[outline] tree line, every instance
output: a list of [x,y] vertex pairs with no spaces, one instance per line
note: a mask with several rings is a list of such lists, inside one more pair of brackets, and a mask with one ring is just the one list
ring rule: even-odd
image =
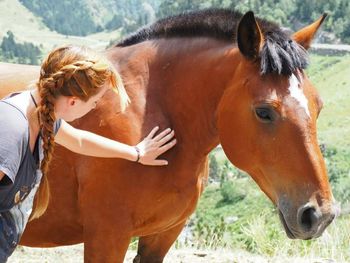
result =
[[[151,23],[158,19],[177,14],[195,10],[211,8],[225,8],[234,9],[243,13],[249,10],[254,11],[257,16],[278,23],[295,31],[312,22],[326,11],[329,15],[321,29],[329,32],[344,43],[350,43],[350,19],[347,19],[347,14],[350,14],[350,0],[311,0],[307,1],[303,0],[175,0],[107,0],[100,2],[96,0],[64,0],[60,1],[42,0],[19,0],[23,5],[39,17],[50,29],[62,34],[84,36],[92,33],[122,29],[122,35],[128,34],[147,24]],[[30,43],[16,43],[15,38],[12,32],[8,32],[2,41],[0,52],[0,60],[18,63],[38,64],[41,53],[40,48]],[[329,42],[334,40],[328,38]]]
[[331,1],[325,0],[245,0],[191,0],[179,0],[175,1],[169,0],[164,0],[160,5],[157,13],[157,17],[163,17],[177,13],[181,13],[190,10],[195,10],[207,8],[225,8],[234,9],[243,13],[252,10],[257,16],[277,23],[285,27],[289,27],[294,31],[307,24],[311,23],[320,17],[324,13],[328,13],[328,17],[323,26],[323,30],[332,33],[344,43],[350,43],[350,21],[347,17],[350,13],[350,1],[346,0],[335,0]]
[[119,28],[123,28],[123,33],[128,33],[134,31],[141,26],[154,20],[158,0],[108,0],[102,1],[92,0],[63,0],[59,1],[45,0],[19,0],[26,8],[36,15],[42,18],[42,20],[48,28],[62,34],[69,35],[85,36],[92,33],[101,32],[105,30],[113,30]]
[[350,43],[350,19],[347,19],[347,15],[350,14],[350,1],[346,0],[311,0],[307,1],[303,0],[174,0],[106,0],[101,2],[84,0],[64,0],[60,1],[42,0],[20,0],[21,3],[34,13],[42,18],[45,24],[51,29],[63,34],[72,35],[85,35],[106,30],[113,30],[122,27],[124,35],[133,31],[144,25],[152,22],[157,19],[172,15],[189,11],[210,8],[225,8],[234,9],[243,13],[249,10],[254,11],[258,16],[278,23],[293,30],[297,30],[302,26],[310,23],[326,12],[330,15],[325,22],[323,29],[333,34],[345,43]]
[[26,42],[22,43],[16,43],[14,34],[10,30],[3,38],[0,47],[0,60],[14,63],[38,65],[40,61],[42,54],[42,50],[41,52],[42,47],[35,46],[34,44]]

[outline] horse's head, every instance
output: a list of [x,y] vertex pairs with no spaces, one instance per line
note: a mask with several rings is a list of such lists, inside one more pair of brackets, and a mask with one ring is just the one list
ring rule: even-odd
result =
[[325,17],[324,16],[314,23],[294,34],[291,39],[278,28],[267,28],[259,25],[251,11],[244,15],[239,24],[237,34],[237,42],[241,61],[233,77],[220,102],[218,110],[218,127],[221,143],[226,154],[233,164],[249,173],[260,187],[279,209],[280,217],[287,234],[291,238],[307,239],[320,236],[324,230],[335,217],[336,209],[327,176],[325,164],[317,141],[316,126],[316,121],[322,106],[322,102],[316,90],[310,82],[303,70],[307,63],[307,55],[305,50],[309,48],[312,39]]

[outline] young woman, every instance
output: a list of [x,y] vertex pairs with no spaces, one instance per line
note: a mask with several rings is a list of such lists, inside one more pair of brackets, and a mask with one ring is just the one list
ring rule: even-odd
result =
[[[49,190],[46,176],[55,142],[74,152],[90,156],[123,158],[146,165],[167,165],[167,160],[157,160],[157,157],[175,145],[174,132],[169,129],[164,130],[157,135],[158,127],[154,128],[146,138],[134,147],[98,135],[87,131],[76,129],[66,122],[74,120],[83,116],[96,107],[97,103],[108,89],[115,91],[119,96],[121,109],[125,109],[128,103],[128,97],[118,74],[107,60],[86,48],[74,46],[65,46],[53,50],[44,61],[42,65],[36,89],[13,94],[0,101],[0,262],[6,262],[18,243],[30,216],[34,218],[43,214],[48,206],[49,198]],[[31,211],[34,203],[35,210]]]

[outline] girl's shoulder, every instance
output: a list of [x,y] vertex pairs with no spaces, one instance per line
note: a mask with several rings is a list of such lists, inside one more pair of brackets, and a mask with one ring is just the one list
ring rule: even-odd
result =
[[28,122],[26,117],[24,113],[20,108],[6,100],[0,100],[0,125],[1,123],[0,132],[1,136],[7,135],[6,134],[6,133],[11,133],[12,137],[14,135],[25,135],[28,131]]

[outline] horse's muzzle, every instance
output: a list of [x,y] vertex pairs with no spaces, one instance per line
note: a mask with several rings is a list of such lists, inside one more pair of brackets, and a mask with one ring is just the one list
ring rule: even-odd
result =
[[285,229],[287,236],[292,239],[303,239],[305,240],[320,237],[326,228],[340,212],[339,206],[333,203],[326,212],[321,212],[320,208],[308,203],[300,207],[296,212],[296,216],[286,213],[286,211],[291,211],[291,209],[285,209],[282,207],[280,207],[279,212],[279,216],[282,223]]

